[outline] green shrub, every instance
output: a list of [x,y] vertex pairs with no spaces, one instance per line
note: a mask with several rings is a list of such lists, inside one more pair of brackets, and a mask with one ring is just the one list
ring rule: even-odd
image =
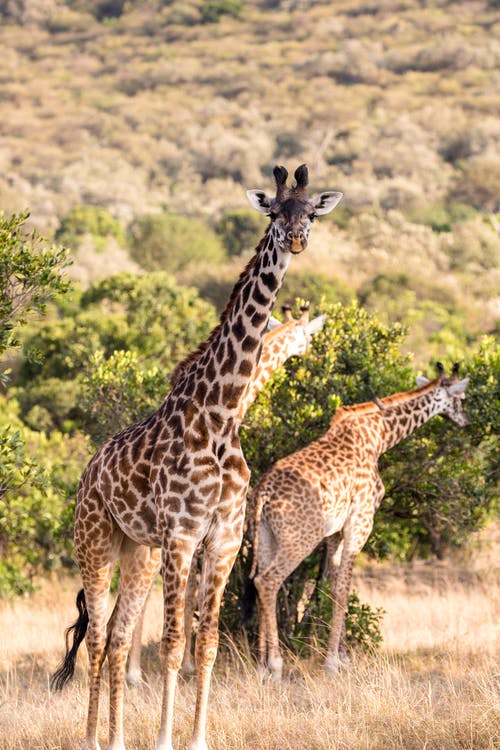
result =
[[0,597],[17,595],[33,589],[35,577],[41,573],[71,564],[74,496],[79,477],[89,457],[88,439],[82,435],[70,438],[54,431],[49,437],[24,426],[18,416],[18,407],[14,399],[0,398]]
[[348,304],[355,296],[354,290],[343,281],[334,277],[329,277],[322,273],[306,272],[308,273],[287,273],[276,303],[277,310],[283,303],[293,304],[296,299],[305,300],[313,306],[317,305],[322,301],[326,303],[340,303]]
[[29,313],[43,313],[49,300],[68,290],[69,282],[64,277],[62,272],[69,263],[67,252],[63,248],[47,247],[44,239],[34,231],[29,235],[24,225],[29,217],[29,212],[24,212],[7,219],[0,212],[0,354],[9,348],[17,345],[16,328],[25,324]]
[[453,203],[460,203],[470,205],[480,211],[493,213],[500,212],[500,160],[492,160],[480,158],[460,163],[460,170],[448,194],[448,202]]
[[[301,653],[304,645],[311,643],[324,649],[327,645],[333,613],[332,599],[329,581],[322,579],[313,590],[300,622],[296,627],[290,643]],[[383,639],[380,625],[386,610],[382,608],[373,609],[368,603],[362,603],[354,590],[349,596],[346,617],[346,648],[373,654],[379,649]]]
[[452,228],[452,224],[450,215],[445,206],[435,205],[428,205],[416,207],[406,212],[406,216],[411,223],[422,224],[430,227],[437,232],[450,232]]
[[151,271],[161,270],[173,273],[195,263],[218,264],[224,261],[225,253],[222,244],[217,236],[202,219],[167,213],[143,215],[133,223],[129,231],[129,240],[132,258],[146,270]]
[[215,229],[220,236],[228,254],[232,256],[241,254],[243,251],[251,249],[255,247],[266,226],[266,221],[262,216],[250,209],[240,209],[227,212],[216,224]]
[[203,23],[216,23],[225,15],[229,15],[233,17],[239,17],[242,13],[244,9],[244,4],[239,0],[209,0],[201,4],[200,11]]
[[385,610],[379,607],[374,610],[366,603],[362,603],[354,591],[350,596],[348,602],[348,609],[346,619],[346,644],[351,647],[358,648],[365,652],[372,653],[378,650],[383,639],[380,626]]
[[107,210],[91,205],[83,205],[72,207],[63,218],[55,235],[56,240],[69,247],[76,249],[85,235],[91,235],[96,243],[96,249],[103,249],[105,238],[114,237],[121,246],[125,244],[125,236],[121,224]]

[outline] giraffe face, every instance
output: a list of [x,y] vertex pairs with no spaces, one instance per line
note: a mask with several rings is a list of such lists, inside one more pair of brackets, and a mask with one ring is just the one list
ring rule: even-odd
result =
[[442,416],[449,418],[460,427],[464,427],[468,424],[468,420],[463,408],[463,401],[465,397],[465,391],[469,379],[467,378],[462,380],[453,382],[450,384],[444,382],[440,389],[444,392],[443,399],[443,407],[441,412]]
[[291,332],[291,342],[288,351],[290,352],[289,356],[303,356],[308,351],[312,338],[311,334],[309,334],[304,326],[298,321],[294,326]]
[[306,248],[311,224],[315,217],[329,212],[338,204],[342,197],[342,193],[330,191],[308,198],[306,192],[308,177],[306,165],[301,165],[295,172],[296,185],[291,188],[286,187],[287,172],[284,167],[275,167],[274,171],[277,187],[276,197],[270,197],[262,190],[251,190],[246,192],[250,202],[259,212],[264,213],[270,217],[271,223],[269,229],[272,235],[276,246],[285,252],[296,254],[303,252]]
[[[439,414],[451,420],[460,427],[465,427],[468,423],[468,419],[463,407],[463,401],[465,397],[465,393],[469,378],[460,380],[454,375],[450,378],[440,377],[437,387],[434,393],[434,397],[437,401],[439,406]],[[417,379],[417,385],[422,388],[430,382],[427,378],[418,376]]]
[[298,255],[306,249],[311,225],[315,215],[313,206],[307,201],[298,200],[290,197],[281,204],[276,200],[272,203],[268,214],[271,220],[271,231],[278,246],[284,250]]

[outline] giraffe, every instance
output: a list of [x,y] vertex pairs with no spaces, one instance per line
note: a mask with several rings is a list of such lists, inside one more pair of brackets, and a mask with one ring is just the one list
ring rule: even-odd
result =
[[[288,171],[282,166],[273,169],[277,192],[273,198],[261,190],[246,191],[251,204],[270,219],[266,232],[239,278],[219,322],[206,341],[174,369],[171,391],[154,415],[130,426],[106,442],[90,461],[79,482],[75,512],[75,552],[84,587],[77,597],[78,618],[67,634],[66,656],[51,680],[54,688],[61,688],[73,674],[77,649],[85,636],[89,658],[89,699],[84,750],[99,750],[97,735],[101,666],[107,656],[109,669],[109,750],[124,750],[123,706],[126,660],[134,628],[158,568],[154,548],[161,548],[161,572],[163,581],[164,619],[160,648],[162,675],[162,702],[157,750],[173,750],[172,737],[175,691],[184,648],[184,594],[193,556],[201,541],[204,546],[200,618],[196,644],[197,687],[193,731],[188,750],[207,750],[206,733],[207,708],[211,674],[218,647],[218,618],[222,593],[241,542],[249,472],[241,450],[238,433],[240,403],[255,372],[270,314],[292,255],[305,251],[313,218],[331,211],[343,195],[330,191],[307,197],[308,171],[304,164],[294,172],[295,184],[287,186]],[[120,590],[111,616],[107,622],[107,604],[111,577],[117,559],[120,565]]]
[[283,663],[279,646],[276,616],[276,601],[280,586],[305,557],[326,539],[328,563],[331,574],[331,591],[334,608],[325,662],[326,671],[337,672],[342,659],[341,643],[354,560],[366,542],[372,529],[374,516],[383,498],[385,490],[377,466],[379,457],[437,414],[447,417],[461,427],[468,423],[462,404],[468,379],[458,380],[458,366],[454,365],[451,377],[445,377],[443,368],[439,365],[439,376],[433,380],[417,376],[417,389],[359,405],[342,407],[337,410],[326,433],[302,449],[280,460],[264,474],[256,486],[251,496],[254,544],[252,569],[250,573],[258,596],[259,612],[259,673],[264,675],[267,667],[273,680],[281,680]]
[[[300,307],[301,315],[297,320],[293,318],[291,305],[282,305],[284,323],[271,316],[268,326],[268,331],[264,337],[261,356],[253,377],[240,404],[239,419],[242,420],[261,389],[269,379],[275,370],[291,357],[305,355],[309,348],[313,335],[322,329],[326,317],[325,313],[309,322],[309,303]],[[198,588],[197,572],[199,556],[195,554],[186,586],[184,625],[186,643],[180,672],[186,675],[195,671],[191,650],[191,641],[192,625]],[[134,631],[127,665],[126,680],[129,685],[139,684],[142,680],[140,661],[143,629],[146,606],[144,606]],[[158,572],[160,567],[160,550],[156,550]]]

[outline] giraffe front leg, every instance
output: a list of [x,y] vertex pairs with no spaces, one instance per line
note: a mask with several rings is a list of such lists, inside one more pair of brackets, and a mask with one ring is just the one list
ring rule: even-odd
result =
[[243,513],[240,521],[229,526],[221,525],[211,532],[211,538],[204,555],[200,590],[200,622],[196,638],[195,653],[197,673],[197,690],[195,719],[192,738],[188,750],[208,750],[206,739],[206,727],[208,698],[212,671],[218,648],[218,624],[221,601],[228,578],[241,545],[243,524]]
[[105,510],[100,507],[93,511],[100,513],[99,524],[87,525],[86,519],[85,497],[77,509],[75,524],[75,552],[82,579],[88,618],[88,625],[85,638],[87,647],[89,663],[89,692],[88,709],[85,739],[81,746],[83,750],[101,750],[97,739],[101,670],[106,654],[106,625],[108,614],[108,606],[109,590],[113,571],[123,537],[122,533],[116,529]]
[[197,601],[198,591],[198,559],[199,555],[195,553],[191,566],[186,588],[184,620],[185,644],[184,653],[181,668],[182,675],[186,676],[195,674],[196,670],[193,659],[191,646],[193,627],[193,619]]
[[128,660],[125,679],[128,686],[133,687],[139,686],[142,681],[141,656],[142,638],[145,615],[148,600],[147,597],[144,606],[133,632],[131,645]]
[[129,653],[126,674],[126,683],[131,687],[139,686],[142,682],[141,657],[142,639],[145,616],[148,600],[155,577],[160,572],[161,562],[161,550],[158,548],[150,548],[150,560],[149,565],[152,566],[156,565],[156,573],[153,574],[150,588],[138,620],[133,632],[131,645]]
[[164,624],[160,647],[160,656],[163,678],[163,691],[160,732],[156,750],[173,750],[172,742],[175,695],[178,673],[181,667],[185,644],[184,615],[186,586],[192,560],[197,544],[197,539],[195,539],[170,530],[164,534],[162,553],[162,570],[164,601]]
[[126,662],[135,627],[143,612],[152,583],[158,572],[158,556],[152,548],[137,544],[128,538],[125,538],[120,551],[120,584],[119,595],[108,626],[108,642],[107,651],[109,667],[110,701],[109,742],[108,750],[124,750],[125,746],[123,736],[123,710]]

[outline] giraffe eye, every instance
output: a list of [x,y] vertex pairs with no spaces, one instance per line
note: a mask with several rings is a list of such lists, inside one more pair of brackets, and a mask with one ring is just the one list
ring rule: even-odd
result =
[[313,222],[315,218],[315,213],[312,213],[308,215],[308,217],[311,223],[312,222]]
[[277,213],[271,211],[268,215],[270,217],[271,221],[275,221],[277,219],[278,215]]

